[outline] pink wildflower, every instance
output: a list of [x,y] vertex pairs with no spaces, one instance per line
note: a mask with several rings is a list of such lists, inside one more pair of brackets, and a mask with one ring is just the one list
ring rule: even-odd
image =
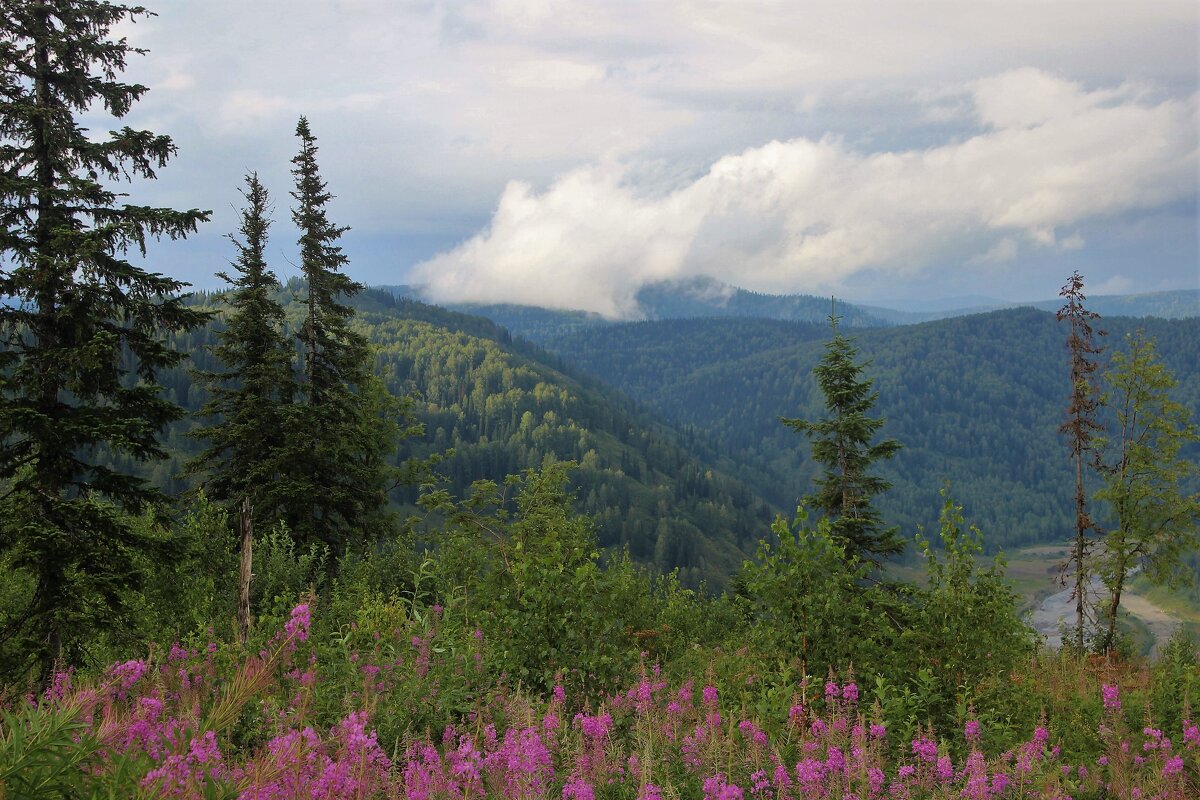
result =
[[309,606],[303,603],[296,606],[291,612],[290,619],[285,625],[285,633],[288,638],[303,642],[307,640],[311,626],[311,619]]

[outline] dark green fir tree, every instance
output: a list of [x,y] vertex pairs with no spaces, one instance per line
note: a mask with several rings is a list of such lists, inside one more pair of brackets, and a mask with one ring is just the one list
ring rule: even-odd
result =
[[155,385],[156,371],[178,363],[183,356],[164,344],[165,334],[194,328],[206,318],[176,296],[185,284],[130,262],[144,257],[148,239],[185,237],[209,214],[132,205],[112,186],[131,178],[151,179],[176,151],[169,137],[127,127],[100,137],[80,126],[79,116],[103,113],[122,119],[147,88],[118,80],[130,54],[142,52],[109,35],[112,27],[148,14],[143,8],[82,0],[0,0],[0,318],[0,562],[8,574],[29,580],[28,599],[18,607],[0,609],[0,653],[18,655],[3,665],[12,675],[36,670],[44,679],[57,663],[88,664],[85,642],[99,635],[119,636],[126,626],[128,606],[143,581],[142,565],[165,545],[150,534],[137,534],[123,513],[164,499],[133,474],[107,465],[136,463],[164,456],[156,436],[182,413]]
[[889,488],[890,483],[870,472],[877,462],[893,457],[902,445],[889,438],[872,444],[885,420],[870,415],[878,397],[871,380],[861,377],[867,364],[858,363],[858,350],[850,339],[842,335],[838,328],[839,317],[831,313],[832,339],[826,344],[824,356],[813,372],[823,393],[828,416],[818,423],[801,419],[781,419],[786,426],[809,437],[812,444],[812,456],[823,468],[822,475],[816,479],[817,491],[804,498],[804,504],[831,519],[831,535],[844,544],[847,557],[873,562],[903,551],[897,528],[884,525],[872,499]]
[[280,284],[266,262],[264,252],[268,239],[270,202],[268,193],[254,173],[246,176],[243,196],[247,204],[241,211],[240,236],[229,236],[237,251],[234,278],[224,272],[217,275],[232,287],[219,298],[227,310],[214,354],[225,371],[198,373],[211,396],[199,414],[213,422],[194,433],[208,443],[203,453],[188,466],[188,473],[202,476],[200,483],[208,498],[233,510],[248,500],[257,529],[268,528],[279,520],[284,504],[280,496],[285,454],[285,425],[296,389],[292,366],[294,350],[285,329],[285,313],[279,298]]
[[330,223],[326,208],[332,197],[319,173],[316,140],[303,116],[295,129],[301,151],[292,159],[295,182],[293,220],[299,230],[300,266],[306,289],[303,320],[299,332],[302,360],[298,402],[288,423],[291,473],[286,485],[288,513],[285,518],[296,539],[303,544],[324,543],[337,555],[357,540],[382,532],[389,477],[380,451],[395,450],[397,432],[380,432],[379,404],[374,393],[371,354],[365,337],[351,328],[355,310],[343,301],[363,288],[340,270],[349,262],[337,243],[348,228]]

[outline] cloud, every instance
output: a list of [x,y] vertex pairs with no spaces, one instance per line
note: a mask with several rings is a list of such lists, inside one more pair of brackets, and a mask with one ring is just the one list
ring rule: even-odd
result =
[[1094,286],[1088,287],[1089,293],[1093,295],[1117,295],[1130,293],[1137,289],[1137,284],[1131,279],[1123,275],[1117,274]]
[[509,182],[487,228],[452,250],[421,264],[417,276],[439,300],[525,303],[594,311],[612,317],[637,316],[634,294],[644,282],[707,275],[759,291],[830,291],[864,270],[911,277],[938,265],[957,263],[992,269],[1014,259],[1023,248],[1073,251],[1084,244],[1075,228],[1085,222],[1152,210],[1193,195],[1197,170],[1197,99],[1152,99],[1142,86],[1127,85],[1093,90],[1035,69],[1017,69],[960,87],[979,124],[973,135],[925,149],[864,152],[835,137],[776,140],[719,158],[700,176],[669,191],[645,194],[631,177],[639,171],[635,161],[610,159],[570,170],[539,192],[526,182]]
[[[1036,135],[1063,129],[1063,117],[1102,120],[1097,108],[1126,108],[1143,117],[1166,97],[1186,98],[1197,89],[1199,7],[1193,0],[996,2],[839,0],[751,3],[734,0],[662,0],[653,4],[583,0],[345,0],[330,2],[207,0],[202,3],[159,3],[158,15],[118,29],[149,56],[131,59],[126,79],[152,87],[127,122],[174,136],[180,153],[156,183],[137,190],[138,201],[214,209],[213,223],[171,251],[200,246],[189,279],[209,286],[224,232],[236,228],[237,188],[246,169],[259,170],[286,221],[295,117],[306,113],[320,142],[322,170],[337,198],[333,218],[353,227],[346,241],[357,279],[380,283],[408,282],[410,265],[464,239],[484,258],[481,230],[514,179],[527,183],[524,202],[546,214],[553,197],[561,238],[581,239],[566,212],[593,216],[586,203],[562,197],[575,173],[610,187],[611,198],[648,219],[627,227],[655,236],[670,231],[660,248],[683,255],[645,255],[622,226],[594,227],[598,253],[613,250],[643,265],[640,272],[692,274],[701,260],[760,265],[764,285],[780,272],[767,267],[804,241],[811,261],[821,249],[830,254],[829,281],[844,274],[849,250],[870,251],[912,238],[888,234],[907,210],[869,199],[869,179],[884,182],[884,155],[899,163],[893,181],[918,183],[922,159],[936,153],[968,160],[972,141],[997,165],[1002,184],[1021,157],[995,153],[1004,136],[1036,146]],[[1114,267],[1144,278],[1150,268],[1194,284],[1195,207],[1174,206],[1175,219],[1145,226],[1160,255],[1133,273],[1127,263],[1142,256],[1107,243],[1095,224],[1056,223],[1050,211],[1073,177],[1060,174],[1042,194],[1030,189],[1003,234],[990,233],[991,216],[979,210],[917,225],[967,226],[974,234],[944,232],[942,249],[966,262],[1011,237],[1018,258],[1045,258],[1074,242],[1079,260],[1121,259]],[[783,194],[804,213],[751,215],[744,199],[730,198],[727,214],[710,196],[708,172],[728,158],[749,169],[775,141],[814,169],[809,184],[792,177],[733,188]],[[627,306],[610,262],[580,251],[578,258],[605,274],[587,278],[609,308]],[[488,267],[454,265],[481,292],[493,292],[505,274],[530,278],[515,267],[488,282]],[[696,227],[673,219],[668,200],[702,215]],[[488,242],[502,250],[502,226],[491,224]],[[878,230],[850,220],[879,214]],[[969,198],[980,193],[968,183],[950,184]],[[995,276],[1010,262],[998,257],[988,268]],[[913,186],[913,197],[925,204],[930,191]],[[1071,156],[1061,163],[1104,170]],[[853,177],[855,192],[838,184]]]

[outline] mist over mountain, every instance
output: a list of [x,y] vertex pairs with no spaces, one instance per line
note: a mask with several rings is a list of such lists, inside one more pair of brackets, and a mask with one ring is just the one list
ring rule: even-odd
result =
[[[1063,304],[1059,298],[1027,302],[1003,302],[980,295],[936,298],[898,308],[861,304],[833,298],[802,294],[774,295],[748,291],[706,276],[688,279],[656,282],[645,285],[635,293],[637,313],[628,321],[734,317],[807,322],[825,322],[834,308],[844,326],[860,328],[911,324],[1012,308],[1029,307],[1056,312]],[[542,344],[576,331],[620,323],[594,312],[509,304],[442,304],[447,308],[490,319],[517,335]],[[1151,317],[1178,319],[1200,316],[1200,289],[1123,295],[1101,295],[1088,298],[1089,306],[1103,316]],[[407,285],[382,286],[376,288],[404,297],[430,302],[428,293],[423,287]]]

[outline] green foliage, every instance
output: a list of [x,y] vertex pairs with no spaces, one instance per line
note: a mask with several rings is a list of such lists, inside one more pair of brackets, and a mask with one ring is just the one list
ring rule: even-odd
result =
[[42,709],[35,705],[25,704],[12,711],[0,710],[0,796],[8,800],[68,800],[83,796],[99,782],[86,768],[100,760],[100,743],[79,719],[81,708],[68,706]]
[[1187,407],[1170,396],[1178,383],[1158,359],[1154,342],[1139,334],[1127,339],[1128,352],[1117,352],[1105,377],[1108,388],[1104,401],[1116,412],[1116,432],[1110,441],[1097,443],[1103,457],[1108,456],[1101,470],[1104,484],[1094,497],[1108,504],[1114,520],[1103,537],[1103,548],[1097,558],[1096,570],[1111,594],[1105,613],[1107,621],[1104,648],[1109,649],[1115,645],[1117,616],[1122,594],[1132,573],[1140,567],[1151,582],[1180,585],[1195,574],[1186,571],[1183,555],[1200,547],[1200,493],[1194,490],[1200,471],[1195,462],[1180,455],[1185,446],[1200,441],[1200,434]]
[[[987,536],[988,552],[1059,540],[1071,523],[1073,479],[1057,430],[1067,378],[1063,366],[1063,333],[1050,313],[1023,308],[893,328],[855,331],[855,340],[879,393],[877,413],[888,420],[879,433],[904,443],[904,448],[877,470],[893,487],[876,499],[880,514],[903,530],[936,529],[939,487],[952,478],[957,497]],[[625,323],[590,329],[546,343],[562,360],[635,398],[691,434],[688,444],[718,454],[718,466],[779,508],[793,507],[822,469],[779,422],[780,416],[820,419],[825,402],[810,375],[825,353],[819,326],[750,319],[704,319]],[[1110,337],[1119,338],[1140,328],[1156,339],[1163,363],[1180,382],[1172,397],[1197,413],[1200,403],[1200,317],[1182,320],[1107,318]],[[1183,455],[1196,461],[1200,447],[1186,448]]]
[[745,563],[735,582],[735,600],[749,623],[749,637],[760,649],[797,664],[805,673],[818,675],[851,664],[868,670],[880,662],[894,633],[887,611],[895,604],[879,587],[866,583],[870,567],[854,555],[847,553],[844,541],[834,535],[830,519],[822,518],[814,529],[806,526],[807,516],[802,511],[790,525],[782,516],[772,525],[773,541],[761,540],[756,559]]
[[202,323],[204,315],[185,305],[177,293],[186,285],[126,260],[130,250],[145,257],[147,238],[184,238],[209,214],[132,205],[110,185],[133,179],[151,179],[176,151],[169,137],[125,127],[97,140],[79,118],[99,113],[123,118],[147,87],[120,82],[128,54],[138,52],[123,39],[110,39],[110,29],[148,14],[143,8],[108,3],[55,1],[42,3],[5,2],[0,8],[0,58],[5,76],[0,104],[0,220],[3,263],[0,283],[0,481],[5,485],[0,512],[0,549],[37,580],[32,603],[6,637],[17,637],[45,679],[56,659],[85,660],[78,641],[96,626],[117,630],[126,622],[122,593],[138,588],[139,575],[127,566],[129,555],[154,549],[154,542],[141,539],[113,512],[100,507],[97,497],[113,501],[129,512],[163,498],[126,469],[115,468],[109,454],[138,463],[164,455],[156,436],[182,413],[155,385],[157,372],[180,362],[184,355],[162,341],[164,333],[185,331]]
[[493,665],[522,685],[543,694],[561,680],[564,686],[585,694],[612,689],[637,660],[638,648],[633,634],[650,616],[649,584],[626,557],[618,557],[603,566],[590,519],[575,513],[566,486],[569,463],[550,461],[540,469],[513,476],[505,484],[517,493],[511,510],[495,484],[478,482],[469,498],[455,505],[443,494],[430,495],[425,504],[450,516],[449,544],[443,570],[453,583],[461,582],[472,604],[471,618],[478,619],[490,643]]
[[917,645],[920,663],[937,664],[939,673],[949,688],[974,687],[989,676],[1005,674],[1032,655],[1034,645],[1034,632],[1017,614],[1018,595],[1005,581],[1005,563],[1001,555],[995,556],[990,566],[981,568],[979,561],[983,552],[983,534],[973,525],[964,532],[962,510],[943,488],[944,502],[940,516],[940,541],[936,549],[928,539],[918,533],[917,544],[926,562],[927,586],[919,593],[918,610],[905,635]]
[[283,520],[301,544],[322,543],[336,555],[391,526],[385,511],[390,483],[383,459],[394,451],[400,429],[389,418],[376,415],[389,410],[378,391],[368,388],[372,381],[371,356],[365,336],[350,326],[356,311],[344,301],[363,288],[340,270],[349,262],[337,242],[348,229],[329,222],[326,207],[333,198],[320,174],[316,159],[317,145],[305,118],[301,117],[296,129],[301,151],[292,159],[295,182],[293,220],[299,230],[300,266],[305,286],[304,315],[299,332],[302,355],[300,402],[289,407],[284,420],[283,476],[278,490],[283,496]]
[[492,541],[498,552],[482,581],[478,599],[498,661],[513,678],[542,693],[551,689],[559,675],[574,690],[614,689],[619,676],[628,670],[634,647],[625,627],[636,618],[622,595],[619,571],[605,572],[600,568],[598,550],[589,520],[572,513],[570,499],[565,489],[567,465],[553,462],[540,471],[529,471],[514,485],[518,489],[516,513],[506,523],[503,536]]
[[[575,509],[594,517],[599,544],[615,551],[626,547],[635,561],[666,573],[678,567],[680,584],[695,589],[705,583],[719,591],[773,516],[771,507],[743,482],[732,478],[697,434],[676,432],[595,380],[563,373],[544,352],[508,340],[507,334],[487,321],[367,291],[353,297],[355,328],[367,336],[373,350],[378,381],[370,380],[364,392],[393,407],[367,414],[371,424],[396,425],[405,441],[405,459],[394,451],[395,434],[368,432],[362,438],[386,468],[394,507],[403,512],[415,508],[419,472],[435,459],[451,494],[463,497],[476,479],[502,483],[507,475],[540,466],[547,455],[581,464],[570,476],[576,496]],[[162,377],[170,392],[198,409],[207,391],[184,370],[173,370]],[[198,368],[215,371],[220,366],[204,345],[215,343],[216,323],[177,343],[193,351]],[[170,429],[168,441],[178,461],[197,450],[185,433],[189,422]],[[289,319],[297,321],[303,316],[303,304],[281,293]],[[166,467],[154,477],[169,488],[186,488],[169,477],[176,470]],[[364,532],[368,540],[387,531],[386,521]],[[302,295],[302,283],[290,288]]]
[[[917,544],[926,562],[927,586],[910,590],[912,601],[896,651],[908,670],[914,665],[928,665],[909,675],[903,718],[910,722],[928,720],[942,723],[963,718],[955,705],[973,700],[977,712],[985,715],[1008,704],[1009,673],[1026,662],[1035,650],[1035,633],[1017,614],[1018,595],[1005,581],[1005,561],[998,554],[988,568],[979,564],[983,551],[983,534],[973,525],[964,532],[962,510],[944,488],[938,547],[918,533]],[[1019,736],[1025,732],[1018,725],[1014,733]],[[1001,720],[989,720],[996,726]]]
[[1200,650],[1195,639],[1181,628],[1163,647],[1160,656],[1153,665],[1150,698],[1152,711],[1156,726],[1166,730],[1178,730],[1185,719],[1195,721],[1200,703]]
[[223,372],[208,371],[197,374],[209,398],[198,413],[212,421],[190,434],[207,442],[205,450],[188,465],[188,473],[202,475],[201,485],[209,498],[232,510],[248,499],[257,527],[268,527],[278,520],[283,509],[280,480],[287,468],[283,462],[286,409],[292,403],[296,387],[292,374],[292,346],[284,328],[285,314],[277,297],[278,281],[267,266],[264,255],[268,234],[269,195],[254,172],[246,176],[246,189],[241,192],[248,205],[241,211],[240,239],[230,236],[239,256],[234,264],[239,276],[217,273],[233,289],[217,297],[226,310],[213,354],[223,366]]
[[830,315],[833,339],[827,343],[824,357],[813,371],[825,399],[827,418],[819,422],[785,418],[781,420],[788,428],[807,435],[812,443],[812,458],[822,466],[822,475],[816,479],[817,491],[805,498],[805,503],[831,519],[830,534],[844,542],[847,556],[873,561],[902,552],[903,544],[897,536],[898,528],[884,526],[872,499],[889,488],[891,483],[871,473],[877,462],[892,458],[902,447],[895,439],[872,442],[885,420],[869,416],[878,399],[871,380],[860,379],[866,366],[857,362],[858,349],[838,331],[838,316]]
[[[251,584],[251,603],[261,627],[265,622],[268,628],[286,618],[288,611],[313,587],[323,586],[331,558],[329,549],[313,541],[306,546],[298,545],[285,526],[281,524],[256,537],[253,552],[253,569],[254,579]],[[231,570],[228,574],[231,584],[235,573]]]
[[199,494],[170,526],[148,513],[129,520],[130,526],[147,537],[154,537],[170,544],[176,555],[171,561],[162,561],[135,554],[132,561],[146,575],[142,591],[126,593],[125,600],[130,608],[130,624],[119,636],[110,635],[102,630],[93,631],[87,648],[95,653],[93,664],[117,660],[132,649],[144,649],[147,643],[167,643],[197,634],[213,625],[226,626],[234,618],[236,591],[233,577],[237,569],[237,558],[224,509]]

